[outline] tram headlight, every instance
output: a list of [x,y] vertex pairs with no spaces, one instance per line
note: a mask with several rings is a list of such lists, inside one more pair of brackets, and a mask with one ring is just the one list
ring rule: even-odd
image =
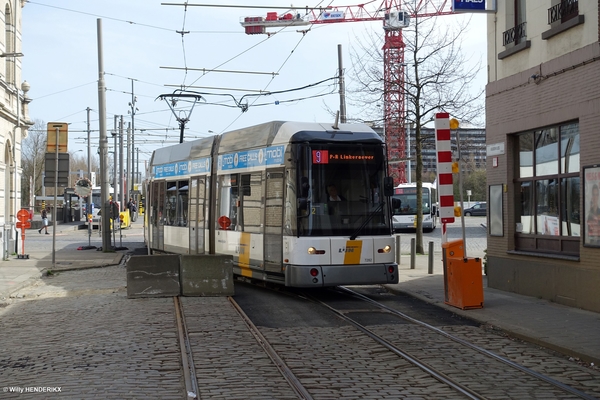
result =
[[391,246],[387,245],[382,248],[378,249],[378,253],[390,253],[392,249]]

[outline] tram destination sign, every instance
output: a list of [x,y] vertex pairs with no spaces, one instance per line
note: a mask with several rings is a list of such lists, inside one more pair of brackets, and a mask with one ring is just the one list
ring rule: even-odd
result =
[[341,151],[328,149],[330,150],[312,150],[312,160],[313,164],[345,163],[363,162],[374,161],[375,157],[373,153],[361,151],[362,152]]

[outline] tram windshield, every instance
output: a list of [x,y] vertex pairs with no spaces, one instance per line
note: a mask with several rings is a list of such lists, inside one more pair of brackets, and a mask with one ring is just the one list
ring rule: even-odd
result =
[[384,197],[385,157],[385,146],[378,144],[311,144],[297,145],[298,167],[296,178],[297,186],[296,194],[297,200],[297,236],[328,236],[333,235],[350,236],[381,235],[391,233],[388,199]]

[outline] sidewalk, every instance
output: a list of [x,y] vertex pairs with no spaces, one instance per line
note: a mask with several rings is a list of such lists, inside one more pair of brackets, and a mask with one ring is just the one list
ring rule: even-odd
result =
[[[504,331],[515,337],[546,347],[575,358],[600,366],[600,314],[569,307],[534,298],[488,288],[487,279],[483,275],[484,307],[480,309],[462,310],[444,303],[444,279],[440,252],[434,254],[433,274],[428,274],[428,255],[415,256],[415,269],[410,268],[410,255],[403,252],[399,269],[399,284],[386,286],[391,292],[404,293],[468,318]],[[88,246],[88,237],[84,231],[76,231],[76,224],[62,224],[57,226],[57,248],[55,256],[56,264],[52,266],[51,240],[52,236],[38,235],[34,230],[29,244],[26,238],[26,249],[30,259],[17,259],[16,255],[11,255],[9,260],[0,262],[0,305],[10,300],[10,296],[18,296],[18,291],[34,282],[49,271],[62,271],[120,264],[125,255],[143,247],[143,227],[138,222],[130,229],[124,230],[122,245],[129,249],[110,253],[93,250],[76,250],[80,246]],[[91,236],[91,245],[101,247],[101,240],[96,229]],[[482,256],[477,249],[471,249],[470,257]],[[117,244],[121,243],[117,235]]]
[[[38,236],[36,229],[31,229],[26,232],[25,247],[25,253],[29,258],[19,259],[16,254],[11,254],[8,260],[0,260],[0,305],[4,304],[21,289],[31,284],[44,275],[56,271],[64,271],[78,269],[94,268],[119,264],[128,251],[106,252],[99,251],[95,249],[85,250],[77,250],[81,246],[93,245],[91,246],[102,247],[102,241],[97,230],[93,230],[91,238],[88,238],[87,231],[77,229],[81,223],[66,223],[57,225],[54,264],[52,258],[52,225],[47,229],[51,234]],[[135,229],[125,231],[124,235],[131,235]],[[139,238],[139,246],[143,246],[143,239]],[[139,234],[142,230],[141,225],[137,229]]]

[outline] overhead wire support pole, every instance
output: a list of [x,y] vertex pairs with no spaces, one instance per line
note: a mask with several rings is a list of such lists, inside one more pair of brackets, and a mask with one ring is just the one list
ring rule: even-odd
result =
[[[91,134],[90,123],[90,113],[91,109],[87,106],[87,154],[88,174],[88,178],[92,187],[93,187],[92,180],[91,153],[91,142],[90,138]],[[92,192],[87,196],[87,202],[85,219],[88,221],[88,246],[91,246],[91,236],[93,228],[91,218],[87,217],[92,215],[91,207],[92,201]]]
[[118,121],[118,117],[116,114],[114,117],[114,127],[111,133],[113,137],[114,141],[113,162],[113,190],[114,196],[113,201],[118,202],[119,197],[119,193],[117,179],[118,164],[117,161],[118,154],[117,151],[118,135],[117,131]]
[[127,200],[127,191],[123,184],[124,171],[124,167],[123,163],[124,161],[123,148],[123,137],[124,123],[124,119],[123,115],[120,116],[119,133],[119,174],[118,185],[120,190],[121,196],[120,200],[122,205],[126,204]]
[[107,162],[107,152],[108,142],[106,128],[106,90],[104,78],[102,44],[102,20],[97,18],[98,52],[98,68],[99,74],[98,85],[99,107],[99,125],[100,137],[99,141],[101,176],[101,200],[102,248],[103,252],[111,252],[110,217],[110,212],[108,199],[109,191],[109,184]]
[[131,108],[130,112],[132,121],[131,122],[131,147],[130,149],[128,140],[128,153],[131,149],[131,169],[127,172],[130,172],[131,179],[128,185],[128,196],[132,195],[135,179],[134,174],[135,156],[134,152],[135,144],[135,114],[138,110],[136,107],[136,98],[134,94],[134,81],[135,80],[131,79],[131,88],[132,99],[129,105]]
[[57,199],[59,167],[59,133],[60,129],[58,126],[54,128],[56,133],[55,152],[55,169],[54,192],[54,201],[52,221],[53,223],[52,259],[52,266],[55,270],[56,264],[56,229],[57,225],[56,221],[57,213]]

